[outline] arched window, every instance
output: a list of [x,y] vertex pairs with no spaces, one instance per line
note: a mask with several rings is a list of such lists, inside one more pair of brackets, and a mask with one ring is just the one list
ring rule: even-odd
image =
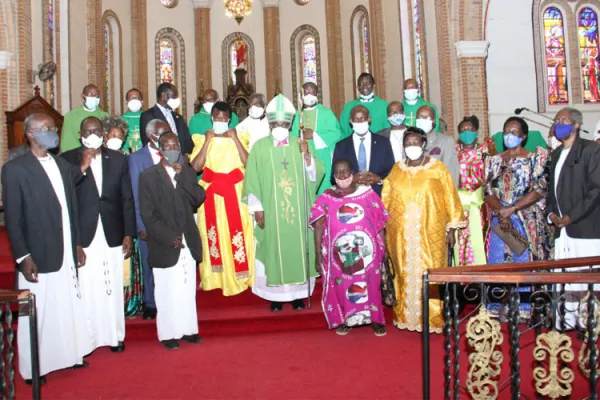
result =
[[124,112],[123,107],[124,103],[123,98],[123,77],[122,54],[122,33],[120,21],[115,13],[108,9],[103,15],[104,39],[104,66],[105,72],[104,77],[103,94],[102,98],[104,102],[103,106],[104,110],[111,114],[120,114]]
[[235,70],[242,69],[246,71],[246,83],[256,87],[255,56],[254,42],[247,34],[240,32],[234,32],[225,37],[222,43],[222,71],[223,97],[227,95],[229,86],[236,84],[237,78],[235,74]]
[[156,86],[160,85],[160,83],[167,82],[171,83],[177,87],[179,92],[179,96],[182,100],[181,107],[181,113],[186,119],[187,113],[186,92],[185,50],[185,46],[183,38],[179,32],[172,28],[168,27],[158,31],[155,37],[155,64]]
[[356,82],[359,75],[364,72],[368,73],[372,72],[370,42],[370,32],[369,15],[367,10],[364,6],[360,5],[354,9],[351,18],[351,51],[353,63],[352,65],[354,90],[356,90]]
[[565,41],[565,29],[562,12],[556,7],[547,7],[543,14],[543,20],[546,78],[547,100],[549,105],[563,104],[567,104],[569,101],[567,65],[567,55]]
[[[292,35],[290,40],[293,92],[297,93],[301,86],[305,83],[312,82],[318,85],[322,84],[321,75],[320,44],[320,40],[318,32],[315,28],[309,25],[302,25],[295,30]],[[322,90],[319,90],[319,101],[322,101]]]
[[[55,14],[57,11],[55,8],[54,0],[44,0],[45,12],[45,17],[43,21],[44,27],[44,39],[45,45],[44,58],[44,62],[57,62],[57,47],[59,40],[57,40],[57,32],[55,22],[56,17]],[[52,106],[57,107],[56,101],[57,95],[57,79],[59,71],[57,69],[54,76],[43,84],[45,97]]]
[[425,73],[424,40],[422,33],[422,24],[421,19],[422,11],[420,8],[420,0],[412,0],[412,7],[414,44],[415,72],[415,77],[418,82],[424,97],[427,97],[426,91],[425,78]]
[[584,103],[595,103],[600,101],[599,75],[598,66],[599,45],[598,40],[598,17],[596,11],[589,7],[584,7],[579,12],[577,18],[579,52],[582,68],[582,72],[583,95]]

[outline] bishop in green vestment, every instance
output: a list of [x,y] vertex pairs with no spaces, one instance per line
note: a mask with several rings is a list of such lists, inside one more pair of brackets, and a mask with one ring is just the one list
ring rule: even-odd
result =
[[[316,277],[314,243],[312,230],[306,238],[308,218],[306,211],[310,209],[315,200],[318,187],[324,175],[323,164],[306,143],[288,135],[295,115],[295,109],[292,103],[281,93],[269,103],[266,110],[271,130],[270,135],[256,142],[247,160],[242,199],[247,204],[256,221],[255,236],[257,244],[256,253],[254,293],[271,302],[272,311],[280,311],[284,302],[291,302],[295,310],[304,308],[303,299],[308,297],[306,263],[309,262],[310,278]],[[306,174],[307,194],[308,204],[305,204],[303,181],[303,174]],[[308,259],[306,253],[307,245],[309,250]]]
[[126,121],[128,125],[128,130],[126,138],[122,148],[125,154],[130,154],[142,148],[144,146],[140,136],[140,119],[142,112],[142,107],[143,101],[141,92],[137,89],[130,89],[126,95],[128,110],[121,118]]
[[437,132],[442,132],[439,117],[439,113],[435,105],[423,99],[421,95],[417,79],[411,78],[405,81],[404,86],[404,97],[403,104],[405,116],[404,125],[412,127],[416,127],[417,112],[421,106],[430,106],[435,111],[436,117],[436,121],[434,131]]
[[[334,113],[329,109],[318,103],[318,88],[316,84],[310,82],[303,85],[303,103],[302,118],[304,130],[304,137],[308,142],[311,148],[315,153],[317,157],[324,165],[325,176],[318,190],[317,196],[332,186],[331,180],[333,151],[334,151],[336,143],[340,140],[342,135],[338,121]],[[300,135],[299,129],[300,113],[297,111],[292,127],[291,135],[298,138]]]
[[374,77],[368,73],[362,73],[359,77],[357,82],[358,90],[360,94],[359,98],[349,102],[345,105],[340,118],[340,125],[343,137],[344,138],[351,136],[353,132],[350,122],[351,114],[352,109],[358,105],[363,105],[368,109],[371,117],[371,123],[370,128],[373,133],[391,127],[388,121],[387,108],[389,103],[374,94],[375,82]]
[[100,101],[100,93],[98,89],[95,85],[88,85],[84,87],[81,97],[83,104],[71,110],[65,115],[61,133],[60,144],[60,148],[61,152],[65,152],[77,148],[81,147],[80,136],[80,126],[83,120],[89,117],[95,117],[100,120],[109,115],[99,107]]
[[[202,95],[203,105],[199,112],[192,117],[189,124],[189,128],[191,135],[198,134],[204,135],[207,130],[213,128],[213,126],[211,114],[212,108],[219,99],[218,93],[213,89],[207,89]],[[229,128],[235,128],[239,123],[239,117],[233,112],[232,112],[229,124]]]

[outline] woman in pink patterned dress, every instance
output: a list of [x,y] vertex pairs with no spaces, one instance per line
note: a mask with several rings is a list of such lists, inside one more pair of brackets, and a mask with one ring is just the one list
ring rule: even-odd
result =
[[477,116],[470,116],[463,119],[458,126],[459,136],[459,142],[457,146],[460,170],[458,191],[468,224],[467,228],[458,231],[458,240],[455,248],[456,266],[483,265],[487,263],[485,239],[489,230],[490,211],[484,199],[485,170],[484,172],[485,159],[489,154],[487,143],[477,143],[479,124]]
[[311,210],[309,223],[315,230],[315,249],[321,249],[316,254],[316,267],[323,277],[322,305],[329,329],[335,328],[338,335],[346,335],[353,326],[371,324],[377,337],[386,335],[381,290],[381,270],[385,253],[385,243],[383,230],[389,217],[379,196],[368,186],[358,186],[353,178],[351,164],[346,160],[337,160],[332,167],[336,185],[318,197]]

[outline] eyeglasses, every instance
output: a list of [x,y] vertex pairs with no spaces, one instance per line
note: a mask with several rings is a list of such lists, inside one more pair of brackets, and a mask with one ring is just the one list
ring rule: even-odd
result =
[[53,128],[49,128],[45,126],[42,126],[42,127],[34,129],[33,128],[33,132],[51,132],[56,133],[58,130],[59,129],[55,127]]

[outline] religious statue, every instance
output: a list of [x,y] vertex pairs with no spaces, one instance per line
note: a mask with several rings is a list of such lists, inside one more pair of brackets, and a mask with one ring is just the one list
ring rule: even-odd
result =
[[234,42],[236,58],[236,69],[247,69],[247,55],[248,45],[243,39],[239,39]]

